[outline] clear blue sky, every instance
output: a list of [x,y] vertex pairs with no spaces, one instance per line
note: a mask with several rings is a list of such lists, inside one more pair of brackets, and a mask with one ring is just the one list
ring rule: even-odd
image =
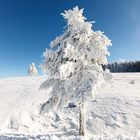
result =
[[41,56],[45,48],[49,47],[49,42],[57,36],[63,33],[63,28],[66,24],[61,15],[59,14],[65,10],[78,6],[85,9],[84,12],[84,16],[90,21],[96,21],[93,27],[94,30],[100,30],[105,32],[105,33],[112,41],[113,46],[109,50],[112,55],[108,58],[109,62],[123,60],[140,60],[140,4],[140,0],[0,0],[0,76],[9,76],[26,75],[29,63],[34,62],[38,66],[41,61]]

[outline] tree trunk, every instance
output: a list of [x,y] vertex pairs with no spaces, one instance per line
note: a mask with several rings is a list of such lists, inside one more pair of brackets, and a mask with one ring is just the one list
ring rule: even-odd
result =
[[85,127],[84,120],[85,122],[84,117],[84,102],[82,102],[79,106],[79,134],[80,136],[84,136],[85,134]]

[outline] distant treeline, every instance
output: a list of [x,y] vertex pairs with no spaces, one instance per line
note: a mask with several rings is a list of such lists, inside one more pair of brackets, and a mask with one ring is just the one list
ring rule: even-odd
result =
[[117,62],[111,63],[107,65],[103,66],[103,70],[104,69],[108,68],[111,72],[140,72],[140,61],[128,61],[130,62],[124,61],[126,62]]

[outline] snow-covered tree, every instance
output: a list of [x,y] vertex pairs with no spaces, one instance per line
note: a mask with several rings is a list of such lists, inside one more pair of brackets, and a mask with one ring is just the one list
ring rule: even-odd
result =
[[29,66],[28,70],[28,74],[31,76],[35,76],[39,74],[38,73],[36,67],[34,63],[31,63]]
[[107,78],[107,72],[103,71],[102,66],[103,65],[107,64],[107,55],[109,55],[108,48],[111,44],[111,41],[105,36],[103,32],[99,31],[92,31],[92,22],[87,22],[85,17],[83,15],[83,9],[80,10],[76,5],[76,7],[61,14],[67,22],[67,25],[63,34],[53,40],[50,44],[50,49],[46,49],[46,50],[43,54],[43,62],[40,66],[42,69],[47,71],[50,75],[50,76],[59,81],[57,90],[52,92],[52,98],[57,97],[57,110],[61,108],[71,101],[78,105],[80,103],[83,101],[92,100],[94,96],[96,89],[101,86],[101,85]]

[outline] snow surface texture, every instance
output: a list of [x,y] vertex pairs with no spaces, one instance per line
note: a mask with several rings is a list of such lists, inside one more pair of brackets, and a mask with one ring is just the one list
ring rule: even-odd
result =
[[[49,111],[49,115],[47,112],[50,107],[46,107],[47,105],[46,101],[49,99],[49,96],[53,89],[52,88],[55,84],[57,89],[57,82],[52,81],[50,80],[46,81],[46,77],[19,77],[17,78],[10,78],[0,79],[0,135],[1,133],[0,139],[2,140],[11,139],[15,140],[20,139],[38,139],[67,140],[79,140],[81,139],[78,134],[78,124],[79,108],[71,104],[63,108],[63,110],[57,114],[53,114],[53,112]],[[103,139],[114,140],[140,140],[140,73],[132,73],[124,74],[119,74],[113,74],[114,81],[109,85],[105,85],[96,93],[94,101],[88,103],[87,107],[86,122],[87,134],[88,132],[87,138],[88,140],[96,139],[105,140]],[[55,110],[55,104],[48,104],[51,105]],[[40,84],[45,81],[45,83],[40,86]]]

